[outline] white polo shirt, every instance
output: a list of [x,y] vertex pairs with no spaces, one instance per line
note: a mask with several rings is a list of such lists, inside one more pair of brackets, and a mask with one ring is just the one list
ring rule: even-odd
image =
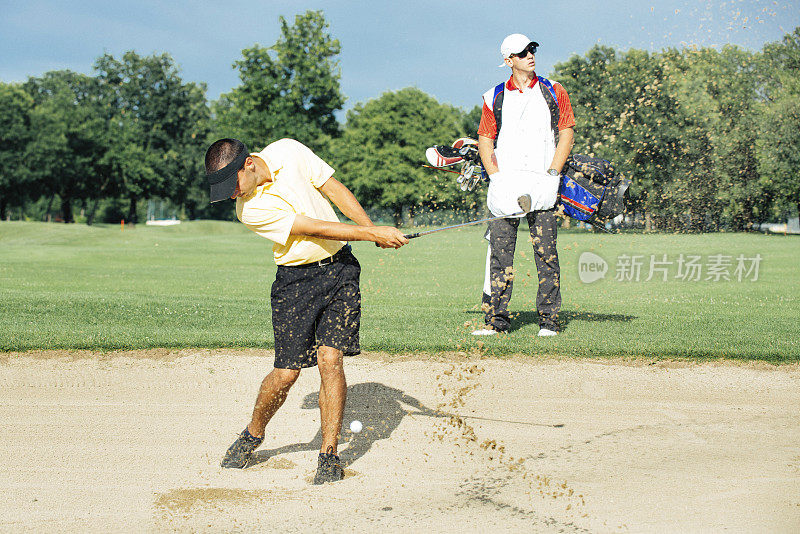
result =
[[334,170],[307,147],[295,140],[287,138],[271,143],[260,152],[250,154],[263,160],[271,172],[273,181],[258,187],[250,197],[237,197],[236,208],[237,218],[255,233],[274,242],[273,251],[276,264],[291,266],[322,260],[338,252],[346,242],[290,234],[296,215],[301,214],[314,219],[335,222],[340,222],[331,204],[318,189],[333,175]]

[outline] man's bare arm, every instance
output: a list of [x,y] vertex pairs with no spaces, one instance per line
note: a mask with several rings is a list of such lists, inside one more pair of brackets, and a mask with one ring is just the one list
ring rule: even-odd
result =
[[346,241],[371,241],[383,248],[398,248],[409,242],[397,228],[386,226],[373,226],[354,225],[337,222],[324,221],[307,217],[303,215],[296,215],[290,234]]
[[549,168],[555,169],[561,173],[564,165],[572,149],[574,142],[574,132],[573,128],[566,128],[559,131],[559,139],[552,162]]
[[499,171],[497,160],[494,153],[494,140],[491,138],[479,135],[478,138],[478,149],[484,169],[489,176]]
[[350,190],[340,182],[331,176],[319,189],[329,200],[335,204],[344,215],[357,224],[363,226],[375,226],[361,205]]

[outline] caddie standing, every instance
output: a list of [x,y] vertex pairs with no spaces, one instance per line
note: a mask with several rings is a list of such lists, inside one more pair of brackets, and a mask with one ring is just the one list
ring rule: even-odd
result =
[[[512,68],[510,79],[484,93],[481,119],[478,134],[478,148],[483,165],[490,179],[487,203],[494,216],[519,212],[515,202],[519,194],[530,193],[533,199],[533,210],[526,215],[529,223],[539,284],[536,302],[540,328],[538,336],[553,336],[559,332],[558,317],[561,303],[560,288],[560,272],[556,245],[557,225],[555,206],[561,171],[572,148],[574,117],[568,95],[561,85],[535,74],[535,54],[539,44],[520,34],[511,34],[501,43],[502,65]],[[513,286],[513,260],[520,217],[497,219],[488,223],[489,242],[482,302],[485,324],[483,328],[474,331],[473,335],[491,335],[509,330],[510,324],[508,308]]]
[[[347,388],[343,365],[343,355],[359,354],[360,298],[360,266],[346,241],[372,241],[383,248],[397,248],[409,242],[397,228],[374,225],[350,190],[333,177],[334,170],[307,147],[292,139],[284,139],[271,143],[258,153],[250,153],[240,140],[223,138],[211,145],[204,158],[211,203],[235,197],[237,218],[254,232],[274,243],[272,249],[278,269],[271,291],[272,320],[275,342],[275,367],[262,381],[250,422],[227,451],[220,465],[229,468],[243,468],[263,439],[266,425],[283,403],[302,368],[318,366],[321,378],[319,397],[322,442],[314,484],[340,480],[345,475],[337,452]],[[340,223],[330,203],[334,204],[357,225]],[[257,322],[249,327],[262,328]]]

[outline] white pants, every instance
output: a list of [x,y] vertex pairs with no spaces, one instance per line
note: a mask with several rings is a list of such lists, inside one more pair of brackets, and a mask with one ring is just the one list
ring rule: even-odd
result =
[[552,176],[544,172],[517,170],[508,171],[500,171],[491,175],[487,195],[487,205],[493,216],[508,216],[514,214],[518,215],[521,210],[517,200],[522,195],[530,195],[532,203],[531,211],[551,209],[555,205],[561,176]]

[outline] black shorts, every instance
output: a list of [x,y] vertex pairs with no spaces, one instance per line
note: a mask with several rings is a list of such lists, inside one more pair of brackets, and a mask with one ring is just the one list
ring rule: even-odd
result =
[[276,278],[271,291],[272,318],[275,343],[275,368],[298,369],[317,365],[317,350],[320,345],[336,348],[348,356],[360,353],[359,336],[361,301],[359,284],[360,266],[348,244],[334,256],[332,262],[324,265],[312,264],[297,266],[278,266]]

